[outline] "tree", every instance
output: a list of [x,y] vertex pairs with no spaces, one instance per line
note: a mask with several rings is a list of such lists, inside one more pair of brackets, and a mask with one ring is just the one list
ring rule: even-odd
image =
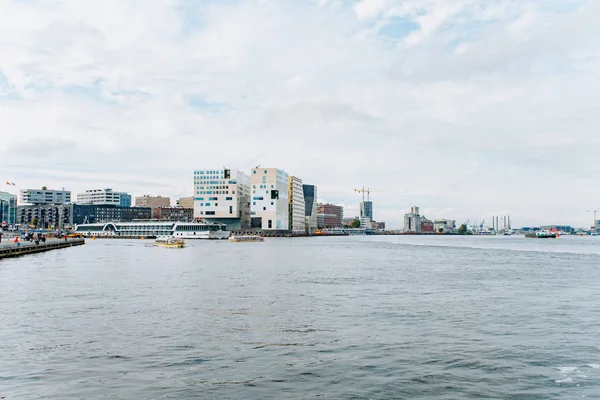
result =
[[39,224],[38,218],[34,218],[32,221],[32,225],[36,227],[37,228],[38,226],[38,222]]
[[444,229],[443,228],[439,228],[438,231],[440,233],[444,233]]
[[352,221],[351,226],[353,228],[360,228],[360,226],[361,224],[359,219],[356,219]]
[[43,185],[42,190],[48,190],[47,187],[48,186],[44,186]]
[[463,235],[467,234],[467,231],[468,229],[466,224],[462,224],[458,229],[458,233],[459,235]]

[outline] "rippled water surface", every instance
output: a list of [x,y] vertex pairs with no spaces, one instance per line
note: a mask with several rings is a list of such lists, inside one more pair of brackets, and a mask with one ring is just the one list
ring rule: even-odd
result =
[[8,260],[0,260],[0,399],[198,399],[271,399],[294,398],[377,399],[555,399],[600,398],[600,237],[566,237],[554,240],[526,239],[522,237],[344,237],[326,238],[271,239],[263,243],[189,242],[186,249],[154,248],[149,241],[95,240],[84,246]]

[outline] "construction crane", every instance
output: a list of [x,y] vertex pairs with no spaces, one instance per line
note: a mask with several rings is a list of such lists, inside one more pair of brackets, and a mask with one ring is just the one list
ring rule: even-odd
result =
[[369,200],[369,196],[371,191],[368,187],[366,190],[364,186],[360,189],[353,189],[354,191],[358,193],[362,193],[362,201],[365,202],[365,192],[367,195],[367,201],[371,201]]
[[593,212],[594,216],[594,222],[592,226],[592,228],[595,228],[597,223],[597,214],[598,210],[594,209],[595,210],[589,210],[586,212]]

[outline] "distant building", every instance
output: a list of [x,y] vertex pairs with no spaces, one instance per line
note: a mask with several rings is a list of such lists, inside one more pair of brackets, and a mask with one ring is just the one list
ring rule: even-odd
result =
[[434,220],[434,231],[436,232],[440,232],[440,230],[444,233],[455,233],[457,230],[456,225],[456,221],[454,220],[438,219],[440,220]]
[[365,217],[361,217],[360,220],[360,228],[371,228],[372,226],[372,222],[371,218]]
[[265,168],[257,167],[252,169],[251,177],[252,193],[252,202],[251,206],[252,218],[252,226],[264,230],[271,230],[286,231],[290,230],[289,221],[289,176],[285,171],[275,168]]
[[194,219],[194,208],[170,207],[162,207],[158,208],[152,209],[152,215],[153,219],[162,221],[181,222],[192,222]]
[[373,220],[373,203],[370,201],[364,201],[360,203],[360,217],[363,218],[368,218],[369,220]]
[[546,226],[541,226],[540,229],[542,230],[546,230],[551,231],[549,230],[563,232],[571,234],[575,231],[572,226],[556,225],[548,225]]
[[313,185],[309,185],[303,184],[303,192],[305,203],[305,214],[307,233],[313,234],[317,229],[317,187]]
[[72,224],[79,224],[113,222],[130,222],[138,220],[148,220],[152,218],[152,209],[149,207],[123,207],[115,205],[84,205],[76,204],[72,206]]
[[345,227],[351,227],[353,222],[356,220],[360,220],[360,218],[358,217],[344,217],[342,220],[342,226]]
[[77,204],[84,205],[113,205],[127,207],[131,206],[131,195],[123,192],[116,192],[111,189],[89,189],[77,194]]
[[66,204],[71,202],[71,192],[64,190],[48,190],[45,186],[41,189],[24,189],[20,191],[20,203],[23,205],[32,205],[55,204]]
[[306,215],[305,217],[306,210],[303,187],[302,181],[298,178],[294,176],[289,176],[289,185],[288,189],[289,193],[289,230],[295,233],[306,233]]
[[37,204],[33,205],[21,205],[17,206],[16,215],[16,224],[37,227],[44,229],[65,229],[73,226],[73,204]]
[[382,231],[386,230],[386,226],[385,222],[377,222],[377,224],[376,229],[380,231]]
[[144,196],[135,198],[135,207],[148,207],[152,208],[165,207],[170,207],[170,197],[155,196],[145,195]]
[[17,196],[7,192],[0,191],[0,222],[6,222],[7,225],[11,226],[16,223],[17,205]]
[[319,228],[335,228],[342,227],[343,213],[343,208],[344,207],[330,204],[317,204],[317,210],[318,222]]
[[243,171],[236,169],[208,169],[194,171],[194,217],[211,222],[226,224],[229,230],[236,230],[249,228],[251,219],[250,208],[250,178]]
[[419,207],[413,206],[411,209],[410,213],[405,214],[404,219],[404,227],[403,231],[406,233],[434,233],[435,225],[433,221],[428,220],[425,216],[421,216],[419,212]]
[[176,205],[177,207],[186,208],[194,208],[194,198],[193,196],[191,197],[183,197],[177,200]]

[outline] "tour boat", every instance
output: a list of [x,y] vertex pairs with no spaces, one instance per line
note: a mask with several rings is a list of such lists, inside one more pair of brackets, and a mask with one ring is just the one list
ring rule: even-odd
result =
[[185,244],[184,240],[171,237],[169,238],[160,238],[155,240],[155,246],[171,248],[182,248],[186,245]]
[[234,235],[228,238],[229,243],[230,242],[263,242],[264,238],[262,236],[254,235]]

